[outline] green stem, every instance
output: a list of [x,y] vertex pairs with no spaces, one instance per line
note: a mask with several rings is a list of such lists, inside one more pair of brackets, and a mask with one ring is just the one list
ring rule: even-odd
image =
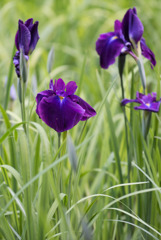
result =
[[139,72],[141,79],[143,88],[143,92],[145,95],[146,83],[146,77],[143,63],[141,57],[137,59],[138,69],[139,67]]
[[[21,110],[22,120],[23,122],[26,122],[26,118],[25,103],[25,99],[26,85],[22,80],[21,78],[20,80],[20,86],[21,96],[22,98],[20,102],[21,106]],[[26,123],[24,123],[23,126],[25,132],[26,134]]]
[[[124,116],[124,121],[125,131],[126,145],[127,151],[128,167],[127,171],[128,173],[128,182],[130,183],[131,181],[130,180],[131,164],[130,156],[129,151],[128,134],[127,123],[127,119],[125,107],[122,107]],[[124,89],[123,82],[123,78],[122,74],[120,75],[121,85],[122,95],[122,99],[124,99]],[[132,208],[131,197],[130,199],[129,197],[129,206],[131,210]],[[131,186],[129,185],[128,188],[128,192],[131,193]]]
[[[61,132],[58,132],[58,150],[60,148],[61,142]],[[60,153],[59,151],[58,158],[60,158]]]

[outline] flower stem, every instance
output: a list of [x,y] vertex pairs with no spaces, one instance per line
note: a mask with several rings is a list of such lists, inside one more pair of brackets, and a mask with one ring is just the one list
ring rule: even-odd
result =
[[[61,142],[61,132],[58,132],[58,150],[60,148]],[[58,158],[60,158],[60,153],[59,151]]]
[[[142,61],[141,54],[140,56],[137,60],[138,68],[139,68],[139,72],[141,79],[143,88],[143,92],[145,95],[146,83],[146,79],[144,66]],[[143,110],[142,119],[142,132],[145,139],[146,130],[145,125],[145,114]]]
[[[62,189],[62,185],[61,172],[61,163],[59,164],[58,175],[58,183],[60,186],[60,193]],[[58,132],[58,150],[60,149],[61,143],[61,132]],[[59,159],[61,155],[61,152],[59,150],[58,158]]]
[[146,77],[143,63],[140,55],[140,58],[137,59],[138,69],[139,67],[139,72],[141,79],[143,88],[143,92],[145,95],[146,83]]
[[[21,107],[21,111],[22,121],[25,122],[26,120],[25,104],[25,100],[26,84],[22,81],[21,77],[19,80],[18,78],[18,91],[19,99]],[[26,123],[23,123],[23,127],[26,134]]]
[[[131,166],[131,162],[129,153],[129,149],[128,136],[127,121],[126,112],[125,107],[122,107],[124,116],[124,121],[125,131],[126,145],[127,151],[128,167],[127,171],[128,173],[128,181],[130,184],[130,178]],[[124,91],[123,80],[123,76],[124,75],[120,74],[121,87],[122,93],[122,99],[124,99]],[[131,198],[129,198],[129,206],[131,210],[132,207]],[[128,189],[129,193],[131,193],[131,188],[129,184]]]

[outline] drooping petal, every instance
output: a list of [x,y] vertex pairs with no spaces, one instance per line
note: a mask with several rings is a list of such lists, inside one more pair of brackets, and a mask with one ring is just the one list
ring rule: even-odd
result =
[[67,96],[70,95],[74,94],[77,88],[77,85],[75,81],[71,81],[67,83],[66,86],[66,94]]
[[132,42],[134,41],[136,45],[140,40],[143,34],[144,30],[143,24],[141,22],[136,13],[136,8],[132,8],[134,9],[129,9],[124,16],[123,20],[122,21],[122,31],[126,40]]
[[144,110],[152,112],[158,112],[159,111],[160,103],[161,102],[154,102],[150,104],[146,103],[148,104],[142,104],[139,106],[135,106],[134,109],[137,110]]
[[83,116],[82,117],[81,121],[84,121],[91,117],[95,116],[96,115],[96,111],[86,102],[81,98],[79,96],[75,95],[71,95],[70,98],[71,100],[81,106],[85,111]]
[[52,96],[55,95],[53,91],[51,90],[47,90],[43,91],[37,94],[36,99],[37,104],[36,111],[36,112],[39,116],[40,118],[39,111],[39,104],[43,97],[46,97],[47,98]]
[[141,47],[142,55],[149,60],[150,60],[151,64],[151,68],[156,65],[156,61],[154,53],[147,47],[144,37],[143,39],[142,37],[140,43]]
[[39,22],[37,20],[33,25],[30,30],[31,35],[31,39],[29,47],[29,51],[31,54],[33,50],[34,50],[39,39],[40,38],[38,32],[38,26]]
[[96,50],[97,52],[100,56],[100,63],[101,67],[106,69],[112,64],[115,62],[115,58],[119,56],[121,52],[121,50],[124,46],[124,43],[122,39],[118,37],[115,33],[113,33],[109,32],[111,33],[101,34],[96,43]]
[[84,114],[85,110],[79,105],[73,102],[70,98],[66,97],[64,99],[60,99],[59,96],[51,96],[53,97],[46,98],[44,97],[40,102],[38,108],[39,115],[42,120],[50,127],[57,131],[58,132],[63,132],[68,130],[74,127],[81,119]]
[[141,103],[136,99],[124,99],[121,101],[121,105],[124,106],[129,103],[134,103],[132,102]]
[[19,49],[21,49],[22,48],[24,52],[25,55],[28,55],[29,51],[29,47],[31,39],[31,35],[29,29],[23,24],[19,21],[19,26],[18,35],[18,39]]

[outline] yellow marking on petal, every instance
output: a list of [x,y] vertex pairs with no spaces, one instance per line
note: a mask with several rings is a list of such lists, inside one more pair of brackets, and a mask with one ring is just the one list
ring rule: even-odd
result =
[[146,106],[150,107],[150,103],[146,103]]
[[61,101],[64,97],[63,96],[59,96],[59,97]]
[[114,39],[118,39],[117,35],[116,37],[115,35],[113,38],[114,41]]

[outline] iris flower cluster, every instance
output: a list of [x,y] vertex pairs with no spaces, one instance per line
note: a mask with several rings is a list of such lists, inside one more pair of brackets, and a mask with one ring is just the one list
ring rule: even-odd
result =
[[117,57],[121,55],[130,54],[136,61],[140,53],[140,47],[141,49],[141,54],[146,58],[150,60],[152,66],[156,66],[156,62],[154,54],[148,47],[146,44],[145,40],[142,36],[144,31],[144,28],[140,20],[137,15],[136,8],[132,8],[134,9],[129,9],[126,13],[122,21],[116,20],[114,24],[114,32],[110,32],[101,34],[98,39],[96,43],[96,50],[98,54],[100,57],[100,63],[101,67],[107,69],[110,65],[114,63],[116,58]]
[[[130,54],[137,62],[141,55],[148,59],[151,63],[152,69],[156,64],[155,55],[148,47],[143,36],[144,29],[143,25],[137,15],[136,7],[128,10],[125,14],[122,21],[116,20],[114,24],[114,30],[115,31],[101,34],[96,42],[96,50],[100,58],[100,66],[105,69],[106,69],[115,62],[115,60],[117,57]],[[148,94],[147,95],[137,92],[136,95],[136,99],[123,99],[121,103],[122,105],[126,105],[128,103],[135,102],[141,105],[134,107],[135,110],[144,110],[154,112],[158,112],[161,100],[157,101],[156,98],[156,93]]]
[[[55,131],[59,132],[63,132],[68,130],[72,128],[80,121],[85,121],[91,117],[96,116],[96,111],[86,102],[78,96],[74,94],[77,88],[76,82],[71,81],[66,84],[64,82],[61,78],[57,79],[53,85],[53,80],[50,80],[49,89],[41,92],[37,94],[36,99],[37,103],[36,112],[41,119],[50,127],[54,129]],[[32,17],[25,22],[24,24],[22,20],[19,20],[18,26],[18,30],[15,37],[15,43],[17,51],[13,59],[13,62],[15,66],[16,73],[18,78],[20,78],[20,50],[22,50],[24,56],[27,62],[30,55],[35,48],[39,39],[38,28],[38,20],[34,24]]]

